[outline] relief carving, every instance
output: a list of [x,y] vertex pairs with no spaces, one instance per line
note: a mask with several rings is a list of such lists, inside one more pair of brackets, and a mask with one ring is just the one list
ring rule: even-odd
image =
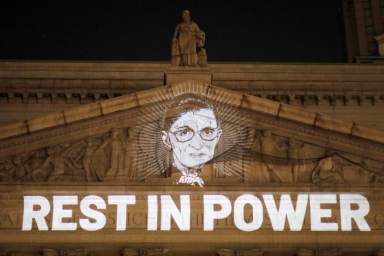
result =
[[292,184],[303,183],[326,184],[370,184],[383,182],[383,174],[382,176],[383,165],[375,161],[366,161],[358,157],[331,151],[327,149],[289,138],[282,137],[267,131],[255,131],[255,135],[251,150],[252,150],[251,157],[247,156],[247,164],[245,168],[247,175],[245,181],[260,184],[270,184],[279,183]]
[[[306,184],[311,183],[319,185],[326,184],[382,184],[384,180],[384,165],[380,162],[337,151],[284,135],[272,129],[258,129],[238,110],[229,109],[226,105],[212,105],[218,124],[217,128],[220,134],[215,150],[210,150],[214,155],[204,161],[205,165],[200,168],[196,168],[196,175],[208,182],[248,183],[253,184]],[[130,181],[150,182],[156,179],[164,179],[164,182],[176,183],[181,178],[174,175],[180,172],[174,165],[175,154],[171,152],[162,139],[162,131],[170,131],[163,128],[165,113],[173,106],[171,102],[159,110],[159,105],[141,109],[135,126],[129,128],[112,128],[106,133],[88,137],[75,141],[49,146],[36,150],[0,159],[0,181],[5,182],[98,182],[115,181],[119,182]],[[200,130],[193,130],[191,138],[195,139],[201,137],[210,142]],[[192,102],[187,100],[190,95],[183,96],[183,102]]]
[[[227,150],[222,143],[216,148],[221,154],[201,170],[203,178],[210,181],[238,178],[238,182],[261,184],[296,184],[311,183],[320,185],[325,184],[375,184],[384,182],[384,176],[382,175],[383,165],[374,161],[362,159],[358,157],[329,151],[323,148],[290,138],[279,136],[268,130],[244,129],[243,140],[249,144],[239,143]],[[152,151],[146,156],[143,151],[138,151],[141,142],[136,138],[141,134],[131,129],[113,129],[109,132],[98,136],[89,137],[75,142],[55,145],[7,158],[0,161],[0,181],[33,182],[60,182],[67,181],[84,182],[127,181],[132,180],[143,181],[149,177],[168,177],[161,174],[158,164],[151,155]],[[139,152],[144,153],[140,157],[136,156]],[[175,172],[172,167],[169,172]]]
[[110,132],[96,137],[91,137],[75,142],[50,146],[33,152],[29,152],[8,158],[0,161],[0,181],[17,181],[40,182],[79,181],[87,181],[91,182],[124,179],[130,179],[131,174],[130,171],[132,163],[132,155],[130,151],[131,143],[127,129],[114,129]]
[[316,165],[312,172],[312,182],[316,184],[364,184],[381,183],[382,175],[369,170],[361,163],[354,162],[351,160],[336,153],[330,156],[325,157],[319,160]]

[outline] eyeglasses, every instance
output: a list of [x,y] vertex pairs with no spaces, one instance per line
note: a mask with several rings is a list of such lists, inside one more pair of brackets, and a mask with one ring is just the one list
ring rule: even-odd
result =
[[[185,142],[190,141],[194,137],[196,132],[191,128],[187,126],[180,128],[177,131],[171,132],[175,137],[178,142]],[[198,133],[202,140],[207,141],[211,141],[215,139],[216,139],[219,134],[220,130],[217,126],[217,128],[206,127],[206,128],[201,129]]]

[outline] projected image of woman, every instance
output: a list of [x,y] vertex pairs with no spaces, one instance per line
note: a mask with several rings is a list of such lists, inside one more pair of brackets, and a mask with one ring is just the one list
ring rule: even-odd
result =
[[162,141],[171,152],[173,159],[173,166],[181,172],[181,176],[178,182],[180,184],[187,184],[203,186],[204,182],[199,175],[201,169],[204,164],[213,159],[216,146],[220,138],[222,131],[211,105],[202,100],[191,97],[180,100],[169,108],[165,116],[162,129]]

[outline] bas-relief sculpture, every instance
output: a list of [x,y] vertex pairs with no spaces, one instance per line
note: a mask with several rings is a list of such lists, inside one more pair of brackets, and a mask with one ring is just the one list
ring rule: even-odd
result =
[[[193,115],[191,120],[186,121],[191,122],[192,130],[181,136],[190,136],[189,132],[193,133],[192,139],[196,143],[207,143],[205,155],[179,161],[178,159],[192,150],[194,145],[180,146],[176,138],[170,138],[176,132],[170,129],[167,134],[163,131],[159,136],[163,135],[162,140],[170,144],[164,144],[165,150],[181,150],[171,154],[170,167],[170,173],[166,174],[157,169],[153,163],[149,163],[147,159],[138,157],[137,151],[140,147],[133,128],[113,129],[108,133],[74,142],[50,146],[39,150],[5,158],[0,160],[0,181],[15,182],[103,182],[107,181],[120,182],[150,182],[151,178],[159,178],[172,183],[198,185],[202,186],[206,182],[224,181],[228,178],[236,178],[237,182],[257,184],[304,184],[311,183],[320,185],[347,184],[372,184],[384,182],[384,177],[380,173],[383,167],[381,163],[364,161],[358,157],[331,151],[327,149],[289,138],[277,135],[268,130],[253,129],[249,134],[252,139],[251,146],[238,153],[215,155],[215,143],[219,143],[216,148],[222,147],[219,142],[220,132],[215,132],[212,140],[205,141],[201,135],[204,131],[198,127],[198,122],[194,124]],[[216,122],[212,122],[210,129],[220,129]],[[145,167],[154,169],[151,174]],[[196,110],[195,115],[202,114]],[[208,135],[211,136],[211,130]]]
[[128,129],[113,129],[109,133],[94,137],[90,137],[76,142],[69,143],[50,146],[33,152],[28,152],[24,154],[10,158],[0,162],[0,179],[3,181],[27,181],[40,182],[79,181],[85,181],[92,182],[97,181],[118,180],[122,178],[130,179],[130,170],[132,162],[130,148],[131,143],[128,133]]
[[0,181],[7,182],[128,182],[159,182],[175,184],[186,184],[202,186],[208,182],[224,182],[258,184],[374,184],[383,182],[383,164],[375,161],[316,145],[311,141],[307,142],[279,134],[270,129],[261,129],[250,123],[247,114],[225,104],[211,102],[197,95],[183,94],[170,100],[153,106],[143,107],[135,118],[137,122],[136,126],[121,128],[113,128],[104,133],[69,142],[51,145],[35,150],[0,159]]
[[203,67],[207,65],[207,56],[205,48],[205,34],[191,18],[190,10],[183,10],[181,16],[181,22],[177,25],[173,36],[171,50],[171,65],[176,66],[193,66],[191,67],[199,66]]

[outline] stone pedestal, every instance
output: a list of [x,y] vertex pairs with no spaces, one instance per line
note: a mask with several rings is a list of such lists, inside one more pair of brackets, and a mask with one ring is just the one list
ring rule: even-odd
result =
[[209,68],[195,67],[170,67],[165,73],[165,84],[169,85],[178,83],[189,80],[193,80],[202,81],[200,82],[211,84],[212,80],[212,74]]

